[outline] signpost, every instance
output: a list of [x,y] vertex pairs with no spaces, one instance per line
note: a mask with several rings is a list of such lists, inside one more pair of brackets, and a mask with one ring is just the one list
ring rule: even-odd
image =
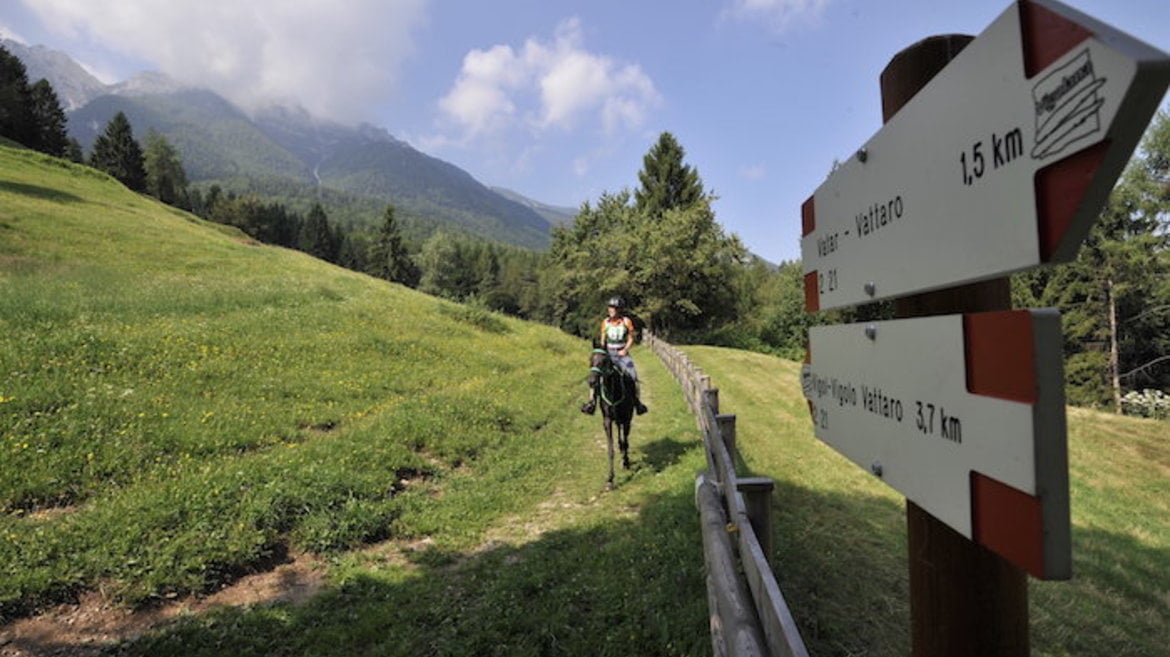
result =
[[804,367],[802,384],[813,414],[815,435],[965,537],[982,544],[1038,578],[1065,579],[1071,575],[1071,557],[1060,318],[1055,311],[1010,311],[932,317],[810,328],[809,361]]
[[1170,62],[1165,54],[1058,3],[1034,0],[1010,7],[827,179],[803,206],[802,254],[807,310],[826,310],[981,280],[1073,257],[1162,99],[1170,77]]
[[802,247],[806,308],[810,313],[894,297],[898,321],[812,328],[803,384],[818,437],[906,495],[913,656],[1029,655],[1027,573],[1052,580],[1071,576],[1068,475],[1059,317],[1054,311],[1010,311],[1009,273],[1073,258],[1170,84],[1170,57],[1054,0],[1018,0],[978,37],[933,37],[900,52],[882,74],[884,127],[828,178],[802,206]]

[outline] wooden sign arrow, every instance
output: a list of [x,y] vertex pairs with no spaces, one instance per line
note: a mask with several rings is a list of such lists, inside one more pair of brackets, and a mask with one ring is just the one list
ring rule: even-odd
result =
[[1053,0],[1022,0],[1005,11],[828,179],[802,207],[802,253],[807,311],[824,310],[948,287],[1073,258],[1170,85],[1170,56]]

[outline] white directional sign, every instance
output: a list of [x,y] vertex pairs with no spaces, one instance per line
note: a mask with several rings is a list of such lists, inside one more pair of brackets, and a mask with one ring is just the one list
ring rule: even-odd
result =
[[804,367],[802,384],[812,412],[816,436],[966,537],[982,544],[1039,578],[1062,579],[1070,577],[1071,561],[1067,460],[1060,319],[1054,310],[977,313],[810,328],[809,362]]
[[1052,0],[1032,0],[1013,4],[821,185],[803,207],[802,253],[807,309],[813,312],[982,280],[1074,256],[1170,84],[1170,56]]

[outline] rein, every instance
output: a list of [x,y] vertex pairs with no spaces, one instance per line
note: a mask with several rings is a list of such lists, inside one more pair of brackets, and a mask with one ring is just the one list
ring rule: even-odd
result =
[[[607,360],[610,366],[604,369],[597,366],[592,366],[589,371],[598,373],[601,378],[598,387],[602,401],[612,407],[617,405],[625,400],[625,384],[620,386],[621,392],[621,396],[614,400],[609,399],[606,393],[606,388],[605,381],[607,377],[614,373],[617,368],[613,365],[612,360]],[[605,354],[608,358],[609,352],[603,349],[594,349],[593,354]],[[624,373],[618,372],[619,376],[624,376]]]

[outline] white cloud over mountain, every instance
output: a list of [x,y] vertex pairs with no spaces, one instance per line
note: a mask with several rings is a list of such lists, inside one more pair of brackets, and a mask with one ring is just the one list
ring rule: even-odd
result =
[[394,93],[402,63],[414,52],[413,32],[425,22],[426,0],[347,0],[344,12],[335,5],[314,0],[188,0],[125,0],[97,5],[87,0],[21,0],[48,28],[69,36],[82,37],[156,64],[160,69],[185,82],[210,88],[247,107],[270,101],[295,101],[315,114],[343,120],[365,119],[376,105]]

